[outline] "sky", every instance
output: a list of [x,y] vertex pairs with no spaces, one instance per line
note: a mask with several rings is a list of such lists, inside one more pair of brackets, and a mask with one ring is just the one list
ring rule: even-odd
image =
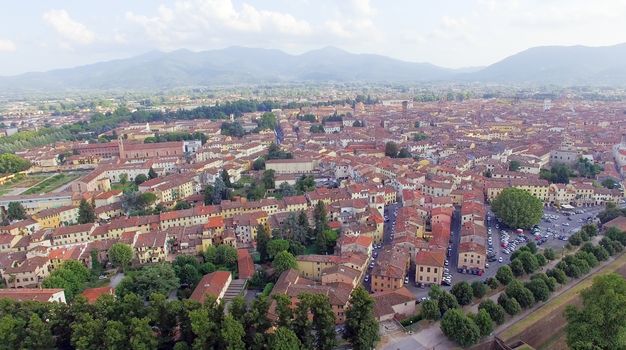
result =
[[626,42],[626,0],[337,0],[109,0],[105,1],[61,0],[52,1],[36,0],[15,1],[3,0],[0,16],[0,75],[14,75],[28,72],[70,67],[114,59],[130,57],[154,50],[168,51],[184,48],[196,51],[237,46],[272,48],[295,54],[327,46],[334,46],[355,53],[374,53],[414,62],[427,62],[449,68],[485,66],[531,47],[546,45],[574,45],[603,46]]

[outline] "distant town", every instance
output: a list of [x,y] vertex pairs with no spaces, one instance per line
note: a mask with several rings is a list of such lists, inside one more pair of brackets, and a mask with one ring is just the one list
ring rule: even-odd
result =
[[[564,89],[545,93],[487,87],[396,89],[375,86],[366,91],[327,85],[290,97],[285,86],[263,96],[224,90],[217,95],[172,95],[129,97],[3,100],[1,108],[0,167],[0,266],[2,306],[0,323],[41,328],[40,344],[26,330],[7,348],[127,348],[129,342],[138,349],[420,349],[468,347],[477,344],[496,344],[498,349],[555,348],[549,344],[565,344],[566,321],[559,308],[553,338],[538,331],[552,326],[525,318],[530,312],[549,312],[550,302],[587,283],[586,276],[602,269],[624,273],[621,251],[625,242],[626,105],[619,90],[585,92]],[[36,309],[30,301],[49,305],[23,320],[16,310]]]

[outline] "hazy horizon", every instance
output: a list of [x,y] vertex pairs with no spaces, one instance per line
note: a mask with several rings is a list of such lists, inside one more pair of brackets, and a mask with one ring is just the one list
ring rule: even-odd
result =
[[608,0],[599,4],[580,0],[564,1],[473,0],[460,3],[449,1],[434,4],[400,0],[392,6],[380,0],[313,1],[307,0],[240,1],[236,0],[168,0],[158,3],[145,0],[130,2],[116,0],[105,3],[77,2],[65,0],[52,3],[45,2],[22,6],[17,3],[6,4],[0,18],[3,24],[0,28],[0,75],[9,76],[35,71],[45,71],[131,57],[154,50],[171,51],[184,48],[193,51],[204,51],[236,46],[276,49],[292,54],[299,54],[331,45],[352,53],[378,54],[410,62],[425,62],[448,68],[483,67],[531,47],[560,45],[607,46],[626,42],[626,1]]

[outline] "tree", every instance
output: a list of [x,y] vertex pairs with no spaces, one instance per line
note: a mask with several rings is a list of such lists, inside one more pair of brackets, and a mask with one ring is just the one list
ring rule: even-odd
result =
[[422,312],[422,316],[424,319],[433,320],[438,320],[441,316],[440,310],[439,308],[438,301],[434,299],[428,299],[421,304]]
[[132,318],[131,321],[130,338],[129,345],[132,350],[147,350],[156,348],[158,342],[149,324],[150,320],[147,318],[138,319],[140,318]]
[[95,211],[92,205],[84,199],[81,199],[79,206],[79,212],[78,221],[80,224],[91,223],[95,222],[96,217],[95,212]]
[[539,264],[535,255],[534,255],[529,251],[525,251],[521,253],[520,253],[517,258],[513,259],[515,260],[519,259],[523,266],[524,271],[528,274],[530,274],[537,270],[539,266]]
[[298,299],[299,301],[296,307],[294,314],[294,318],[292,324],[292,329],[300,341],[303,349],[312,349],[314,340],[310,330],[313,322],[309,318],[309,311],[310,301],[307,294],[301,294]]
[[153,179],[158,177],[158,175],[155,170],[151,167],[148,172],[148,179]]
[[547,276],[555,278],[556,282],[560,284],[565,284],[567,281],[567,277],[564,271],[558,268],[553,268],[555,269],[548,270],[546,274],[547,274]]
[[113,265],[122,269],[123,270],[129,265],[133,258],[133,249],[129,245],[122,243],[115,243],[110,247],[108,251],[108,255],[110,260]]
[[398,154],[398,147],[396,143],[392,141],[390,141],[385,144],[385,156],[391,157],[392,158],[396,158]]
[[122,321],[108,320],[110,321],[106,321],[103,339],[105,348],[119,350],[126,349],[128,345],[128,338],[126,326]]
[[[147,176],[143,174],[138,174],[140,175],[135,176],[135,185],[139,186],[140,185],[145,182],[148,181],[148,177]],[[152,169],[151,167],[150,169]]]
[[511,260],[510,267],[515,277],[519,277],[524,275],[525,271],[524,266],[520,259],[516,257],[516,259]]
[[227,244],[222,244],[216,247],[215,261],[211,261],[217,265],[222,265],[230,269],[236,267],[238,257],[236,248],[233,247]]
[[297,262],[295,258],[292,254],[287,251],[280,251],[274,258],[272,265],[275,269],[276,273],[280,275],[283,272],[289,269],[296,269],[298,266]]
[[397,158],[411,158],[412,156],[412,155],[409,150],[405,147],[404,147],[402,148],[401,148],[397,155]]
[[551,248],[546,248],[543,252],[543,254],[546,259],[551,261],[555,259],[556,257],[556,255],[553,249]]
[[448,310],[455,309],[459,307],[459,304],[457,300],[453,295],[449,293],[444,291],[439,297],[437,300],[439,307],[441,316],[442,315],[444,315]]
[[262,182],[264,187],[267,189],[274,189],[275,187],[275,171],[272,169],[268,169],[263,172]]
[[256,249],[260,256],[261,263],[267,261],[269,256],[268,251],[269,234],[265,226],[265,225],[260,224],[257,226],[256,245]]
[[521,307],[520,305],[515,298],[511,298],[509,297],[504,293],[502,293],[498,298],[498,304],[503,307],[507,314],[511,315],[512,316],[520,312],[521,312]]
[[470,346],[476,343],[480,337],[480,330],[473,320],[468,317],[459,309],[453,309],[446,312],[441,321],[441,330],[446,336],[461,346],[466,347]]
[[294,332],[290,329],[286,327],[278,327],[274,333],[270,336],[268,344],[269,344],[269,349],[276,350],[287,350],[302,349],[302,345],[300,341]]
[[326,295],[318,294],[309,295],[311,312],[313,315],[312,324],[312,328],[315,332],[316,341],[315,342],[316,349],[326,350],[330,350],[335,347],[337,341],[335,331],[335,315],[331,307],[330,301]]
[[487,292],[487,285],[480,281],[473,281],[471,285],[472,290],[474,298],[481,299]]
[[191,204],[189,202],[182,200],[184,201],[177,201],[175,206],[174,209],[175,210],[180,210],[189,209],[191,208]]
[[253,170],[257,171],[264,170],[266,165],[265,164],[265,160],[263,157],[259,157],[254,161],[252,166]]
[[[211,185],[207,185],[204,190],[203,201],[205,205],[207,205],[218,204],[213,202],[214,198],[214,187]],[[221,201],[221,194],[219,200]]]
[[231,178],[230,180],[230,175],[226,169],[222,169],[221,173],[220,171],[220,176],[225,186],[229,188],[232,187]]
[[503,324],[505,316],[505,311],[503,307],[497,304],[491,299],[486,299],[479,304],[478,309],[481,310],[485,310],[489,315],[492,320],[497,324]]
[[508,297],[516,299],[522,308],[527,308],[531,306],[535,303],[535,299],[532,292],[527,288],[518,280],[514,280],[507,285],[505,292]]
[[326,232],[329,228],[328,223],[327,214],[324,202],[320,200],[315,206],[314,211],[314,216],[315,228],[314,228],[316,240],[316,244],[318,248],[318,253],[326,253],[328,249],[328,244],[326,236]]
[[583,302],[581,309],[570,305],[565,312],[568,323],[566,327],[567,343],[572,349],[624,349],[624,341],[626,334],[626,280],[618,274],[612,273],[595,277],[591,287],[581,292]]
[[277,324],[280,327],[290,328],[292,322],[293,314],[291,307],[291,301],[290,297],[284,294],[276,294],[272,296],[276,302],[276,313],[278,317]]
[[506,285],[512,281],[514,277],[512,271],[510,267],[506,265],[504,265],[499,268],[496,274],[496,278],[501,284]]
[[499,219],[503,221],[508,226],[512,228],[530,228],[541,220],[543,213],[543,205],[541,201],[527,191],[515,188],[505,188],[492,202],[492,209]]
[[55,341],[52,333],[50,324],[42,321],[40,317],[35,313],[31,313],[28,325],[25,330],[25,337],[22,343],[22,348],[26,349],[41,350],[52,349],[55,345]]
[[379,338],[379,330],[378,323],[374,315],[374,300],[363,287],[358,286],[352,293],[349,301],[350,305],[346,312],[346,317],[344,338],[349,341],[355,350],[359,350],[372,349]]
[[15,220],[22,220],[26,219],[26,211],[22,204],[19,202],[9,202],[7,212],[7,216],[8,220],[12,221]]
[[530,290],[533,296],[536,301],[547,301],[551,293],[549,288],[545,282],[542,278],[535,278],[528,282],[523,285],[529,290]]
[[28,169],[32,165],[29,161],[14,154],[8,153],[0,154],[0,174],[17,173]]
[[282,239],[271,239],[267,245],[267,253],[271,260],[272,259],[279,253],[283,251],[288,251],[289,249],[290,243],[288,240]]
[[486,310],[479,310],[477,314],[472,315],[472,319],[479,328],[481,337],[488,336],[493,330],[493,322],[490,316]]
[[168,263],[161,263],[156,265],[146,266],[132,274],[126,275],[119,284],[116,289],[116,294],[122,298],[132,293],[146,300],[154,293],[160,293],[165,295],[169,295],[170,291],[176,289],[181,285],[172,265]]
[[456,298],[459,304],[463,306],[468,304],[472,301],[473,291],[471,286],[467,282],[463,281],[456,284],[452,287],[451,292]]
[[518,170],[522,167],[521,166],[520,162],[516,160],[513,160],[509,162],[508,170],[511,171],[520,171]]
[[64,289],[66,299],[70,301],[82,291],[90,277],[90,272],[85,265],[78,261],[74,260],[68,260],[63,263],[57,268],[43,281],[42,286],[45,288],[59,288]]
[[128,174],[124,173],[122,173],[121,175],[120,173],[119,179],[119,183],[123,185],[127,183],[128,181]]
[[243,340],[245,333],[242,324],[240,323],[231,316],[227,314],[224,318],[220,332],[221,340],[225,350],[245,350],[245,344]]
[[495,277],[491,277],[487,279],[486,282],[490,289],[494,290],[498,288],[499,284],[497,279]]

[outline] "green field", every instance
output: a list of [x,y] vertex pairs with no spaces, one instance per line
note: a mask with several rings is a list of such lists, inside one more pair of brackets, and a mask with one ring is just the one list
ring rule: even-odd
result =
[[33,186],[21,194],[42,194],[50,192],[74,180],[81,175],[75,174],[68,174],[70,175],[62,174],[59,174],[49,177]]
[[19,188],[28,188],[42,181],[48,177],[47,175],[17,175],[16,177],[2,185],[0,185],[0,195],[4,195],[14,189]]

